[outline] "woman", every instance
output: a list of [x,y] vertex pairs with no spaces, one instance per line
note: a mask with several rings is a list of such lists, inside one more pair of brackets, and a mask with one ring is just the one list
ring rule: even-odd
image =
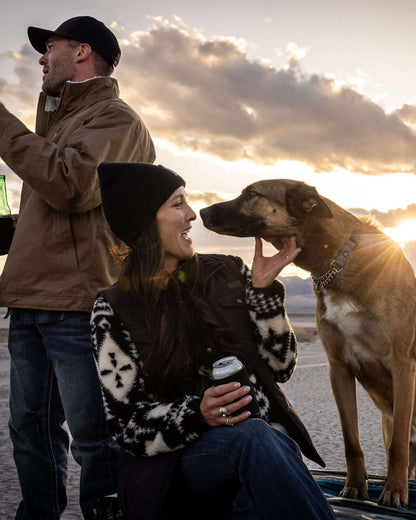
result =
[[[119,483],[119,499],[128,519],[172,518],[293,519],[325,519],[334,517],[321,492],[302,461],[298,445],[309,458],[323,464],[300,420],[274,381],[288,381],[296,365],[296,341],[284,310],[284,288],[275,276],[300,253],[293,238],[283,238],[284,248],[271,258],[263,257],[261,240],[256,238],[254,259],[251,272],[238,257],[195,254],[189,233],[196,216],[187,203],[184,179],[162,166],[128,163],[102,163],[98,168],[104,210],[112,231],[130,247],[118,284],[98,295],[92,317],[92,334],[109,427],[121,447]],[[247,367],[252,387],[235,382],[213,386],[210,378],[212,362],[229,355],[236,355]],[[252,418],[244,407],[252,401],[253,394],[259,408],[259,418]]]

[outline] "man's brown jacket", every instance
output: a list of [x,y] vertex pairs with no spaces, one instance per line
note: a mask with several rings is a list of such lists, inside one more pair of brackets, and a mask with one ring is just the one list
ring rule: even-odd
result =
[[48,111],[51,98],[41,93],[37,110],[36,133],[31,132],[23,123],[0,104],[0,157],[23,181],[18,223],[3,273],[0,279],[0,306],[54,310],[91,311],[97,290],[115,282],[119,268],[108,253],[110,244],[121,245],[108,228],[103,212],[96,168],[101,161],[128,162],[153,162],[155,158],[154,147],[148,131],[138,115],[118,97],[118,85],[114,78],[100,77],[77,83],[67,82],[60,102],[56,111]]

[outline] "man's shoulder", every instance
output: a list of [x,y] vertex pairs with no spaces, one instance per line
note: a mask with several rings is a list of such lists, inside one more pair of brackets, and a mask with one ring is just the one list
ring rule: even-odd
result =
[[119,97],[117,98],[113,98],[111,99],[111,103],[116,109],[125,113],[130,116],[135,118],[136,119],[140,119],[140,117],[134,109],[126,102],[121,98]]
[[145,126],[143,121],[137,113],[124,101],[117,97],[99,97],[92,100],[86,100],[77,106],[73,105],[73,114],[76,118],[80,118],[87,122],[95,122],[99,121],[106,126],[111,127],[115,125],[126,124],[133,128],[137,128],[139,132]]
[[107,114],[111,119],[116,117],[125,120],[130,121],[135,124],[140,126],[144,126],[144,122],[137,112],[126,102],[121,97],[113,97],[109,98],[105,98],[98,100],[93,104],[88,105],[96,115],[103,114],[101,115]]
[[138,115],[119,95],[118,81],[114,78],[108,77],[92,78],[82,82],[67,82],[61,104],[62,107],[68,110],[84,111],[94,111],[98,113],[105,111],[114,111],[125,114],[135,120],[139,119]]

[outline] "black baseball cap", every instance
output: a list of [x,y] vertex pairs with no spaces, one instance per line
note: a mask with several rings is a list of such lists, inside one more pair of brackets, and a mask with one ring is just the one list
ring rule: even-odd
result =
[[88,43],[92,49],[106,59],[114,67],[119,63],[121,52],[117,39],[111,30],[106,27],[103,23],[90,16],[80,16],[71,18],[61,24],[55,31],[38,28],[33,26],[28,27],[28,34],[29,40],[34,49],[43,54],[47,52],[46,45],[47,40],[54,36],[59,36],[78,41],[82,43]]

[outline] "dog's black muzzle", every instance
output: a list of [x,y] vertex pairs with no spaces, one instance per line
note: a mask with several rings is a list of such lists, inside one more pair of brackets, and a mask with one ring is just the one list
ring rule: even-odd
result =
[[204,225],[206,228],[219,234],[229,235],[239,237],[257,236],[264,227],[257,219],[243,215],[237,211],[235,207],[226,202],[222,203],[218,203],[200,210],[200,215]]

